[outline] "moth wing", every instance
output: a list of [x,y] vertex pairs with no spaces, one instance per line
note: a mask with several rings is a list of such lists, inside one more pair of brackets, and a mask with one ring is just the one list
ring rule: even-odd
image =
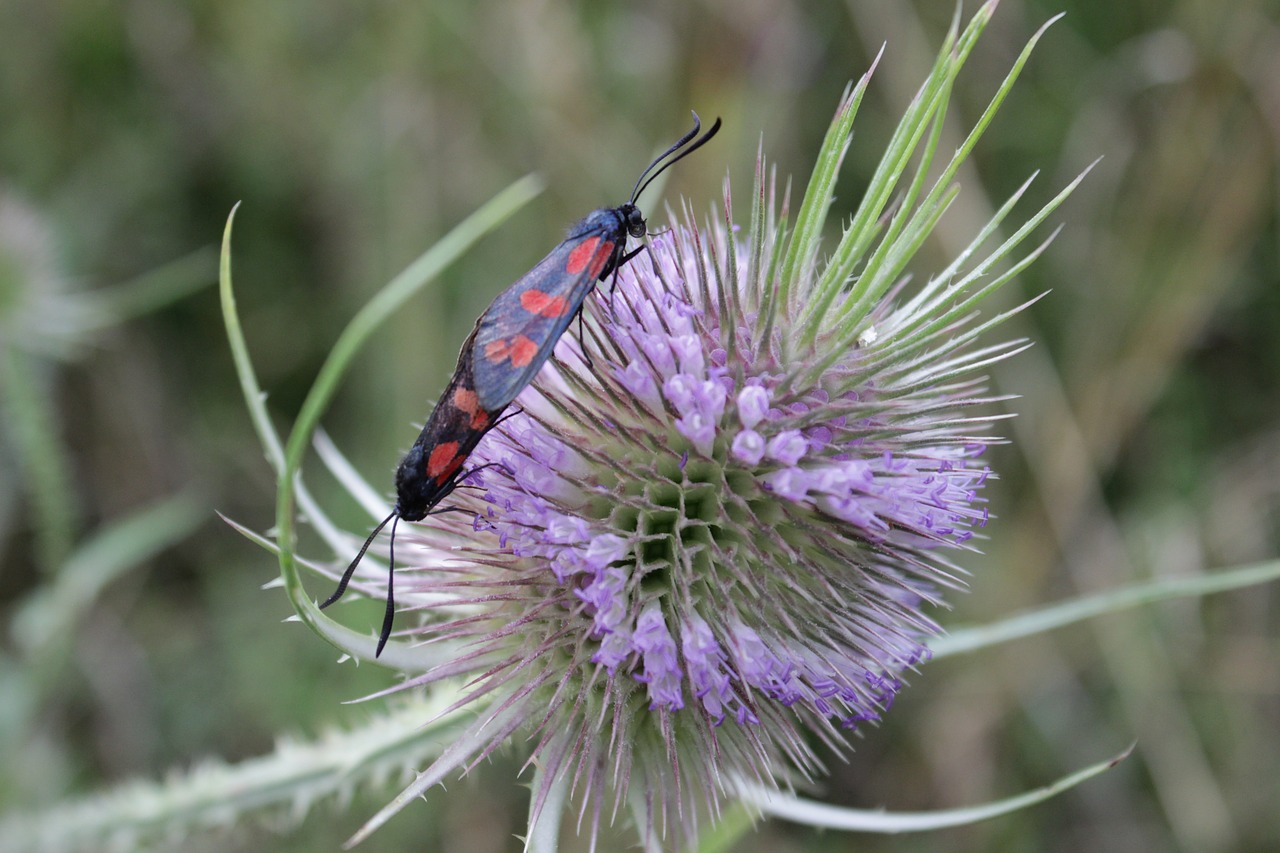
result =
[[475,387],[481,406],[487,411],[501,411],[532,381],[551,354],[557,341],[567,328],[615,252],[616,243],[608,235],[594,234],[564,241],[528,273],[498,296],[478,321],[471,356]]

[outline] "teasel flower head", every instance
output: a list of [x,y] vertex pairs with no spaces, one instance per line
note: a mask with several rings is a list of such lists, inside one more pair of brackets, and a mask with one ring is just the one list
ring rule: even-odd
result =
[[1027,58],[1024,53],[969,138],[947,162],[934,160],[950,85],[991,12],[990,5],[948,42],[892,140],[858,207],[827,255],[820,238],[869,73],[842,99],[795,217],[761,154],[744,223],[726,182],[722,203],[704,223],[690,209],[588,300],[584,334],[566,333],[538,380],[515,403],[520,411],[484,438],[471,461],[479,469],[454,496],[461,511],[402,526],[396,551],[401,630],[389,659],[412,662],[402,689],[463,684],[452,711],[472,710],[474,721],[386,812],[515,741],[534,769],[532,824],[555,823],[571,802],[581,831],[594,838],[599,827],[629,812],[643,837],[687,840],[744,783],[785,788],[823,772],[814,744],[845,754],[851,734],[877,722],[925,661],[944,593],[964,585],[955,555],[975,551],[989,520],[985,492],[994,476],[982,459],[996,418],[983,369],[1026,346],[1019,339],[986,343],[983,335],[1011,313],[983,314],[983,301],[1024,268],[1041,248],[1009,260],[1027,236],[1069,192],[1069,187],[999,245],[987,246],[1017,198],[1003,207],[955,262],[912,289],[907,267],[956,193],[953,178]]

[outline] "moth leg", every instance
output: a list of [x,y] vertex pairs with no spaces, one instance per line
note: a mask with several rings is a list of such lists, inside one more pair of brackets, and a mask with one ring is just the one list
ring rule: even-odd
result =
[[578,330],[578,340],[582,357],[589,369],[594,371],[594,364],[586,348],[584,334],[584,320],[583,316],[585,303],[579,307],[577,312]]

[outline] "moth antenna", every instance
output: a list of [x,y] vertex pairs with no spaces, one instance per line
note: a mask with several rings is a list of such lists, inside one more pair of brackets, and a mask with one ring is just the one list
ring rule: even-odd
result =
[[394,614],[394,544],[399,515],[395,514],[395,520],[392,524],[389,551],[389,563],[386,605],[383,623],[375,653],[375,658],[379,657],[387,642],[392,630]]
[[337,588],[331,596],[318,606],[323,610],[341,598],[344,594],[356,568],[374,539],[387,523],[394,518],[398,519],[399,513],[398,509],[393,511],[375,527],[360,549],[356,556],[346,569],[338,584]]
[[[662,172],[699,148],[715,136],[721,126],[721,119],[717,118],[710,129],[695,141],[689,144],[701,129],[701,123],[697,113],[693,111],[694,127],[654,161],[643,171],[638,179],[630,200],[633,205],[653,180],[657,178]],[[669,157],[679,151],[675,156],[663,163]]]

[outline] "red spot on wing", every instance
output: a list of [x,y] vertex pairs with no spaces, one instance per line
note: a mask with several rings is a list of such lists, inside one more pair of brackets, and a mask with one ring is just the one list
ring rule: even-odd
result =
[[533,314],[549,318],[555,318],[563,316],[569,310],[569,302],[562,296],[553,296],[536,289],[530,289],[521,293],[520,299],[522,307],[527,311]]
[[601,237],[593,236],[576,246],[571,252],[565,267],[566,274],[577,275],[584,271],[594,259],[597,245],[601,242]]
[[488,425],[490,417],[489,413],[480,407],[478,396],[474,390],[465,388],[456,388],[453,397],[453,403],[455,407],[470,416],[470,428],[478,430],[482,430]]
[[600,245],[591,261],[588,272],[588,276],[592,279],[597,279],[603,270],[605,265],[613,253],[614,245],[611,241],[603,241]]
[[524,367],[530,364],[539,351],[539,345],[529,338],[523,335],[519,335],[512,341],[511,350],[511,361],[514,367]]
[[500,340],[491,342],[485,346],[485,358],[493,363],[499,364],[509,358],[513,367],[521,368],[529,365],[537,354],[539,350],[539,345],[525,335],[518,335],[509,340]]
[[585,271],[590,278],[594,279],[599,277],[614,250],[614,243],[599,237],[591,237],[574,248],[571,252],[565,269],[567,274],[578,275]]
[[427,475],[436,479],[438,483],[443,484],[462,464],[465,457],[458,455],[459,443],[454,441],[437,444],[432,450],[428,458],[426,470]]

